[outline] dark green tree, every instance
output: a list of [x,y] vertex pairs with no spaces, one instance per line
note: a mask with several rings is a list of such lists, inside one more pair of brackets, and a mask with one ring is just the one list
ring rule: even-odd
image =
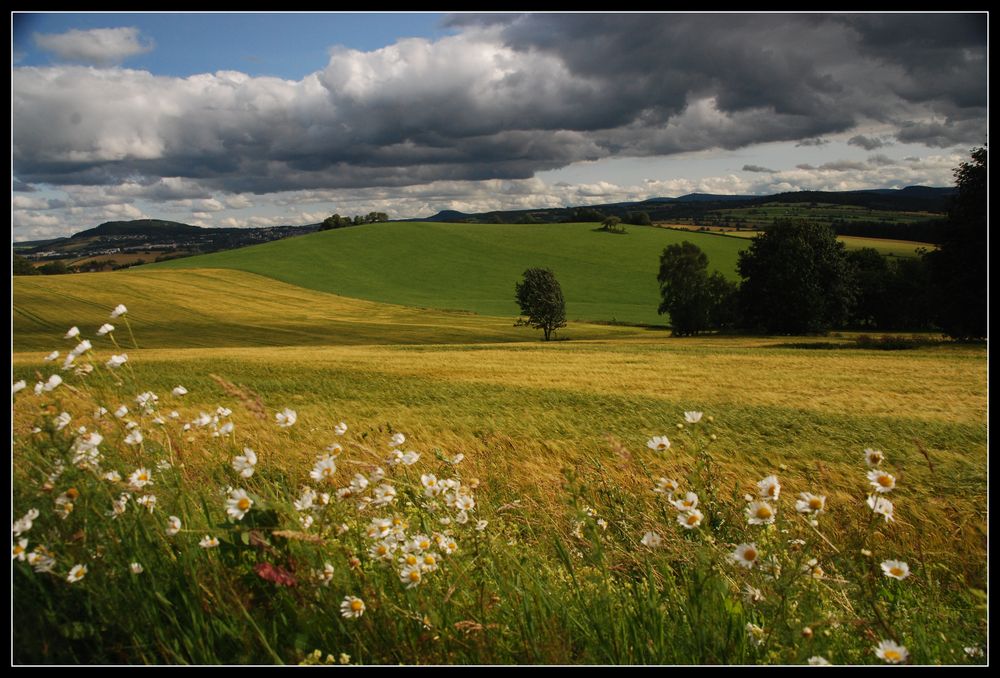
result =
[[625,221],[630,224],[637,225],[651,225],[652,223],[648,212],[641,211],[639,212],[629,212]]
[[565,304],[561,287],[550,269],[530,268],[524,272],[522,281],[516,284],[515,289],[516,299],[523,317],[518,319],[514,326],[528,326],[543,330],[545,342],[550,340],[551,335],[558,329],[566,325],[565,312]]
[[983,338],[987,336],[987,269],[988,259],[987,236],[987,148],[972,149],[970,162],[963,162],[954,172],[958,192],[953,199],[939,249],[926,255],[937,292],[937,322],[946,333],[957,339]]
[[38,275],[39,271],[34,267],[30,260],[18,254],[13,254],[12,271],[13,275]]
[[658,281],[660,285],[661,301],[657,312],[669,314],[673,334],[677,336],[690,336],[707,330],[731,326],[735,323],[736,315],[734,299],[736,286],[719,273],[708,274],[708,257],[699,247],[687,241],[665,247],[661,255]]
[[753,239],[749,248],[740,253],[737,268],[742,280],[740,288],[740,302],[742,321],[746,327],[776,334],[822,333],[846,323],[855,298],[855,284],[851,268],[847,261],[843,243],[837,241],[833,229],[828,226],[797,220],[778,221],[763,234]]
[[614,216],[608,216],[602,222],[602,230],[614,233],[626,233],[620,217]]

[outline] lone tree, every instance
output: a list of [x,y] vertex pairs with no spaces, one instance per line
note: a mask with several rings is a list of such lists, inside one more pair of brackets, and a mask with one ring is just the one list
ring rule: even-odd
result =
[[733,324],[733,301],[737,287],[718,272],[708,273],[708,257],[700,248],[687,241],[665,247],[660,258],[660,270],[657,278],[660,284],[662,301],[658,309],[659,314],[669,313],[671,321],[672,333],[678,336],[690,336],[709,329],[715,329]]
[[514,326],[528,326],[543,330],[545,340],[549,341],[551,336],[558,328],[565,327],[565,305],[561,288],[552,271],[548,269],[530,268],[524,272],[522,281],[516,284],[515,292],[522,316],[528,317],[518,319]]
[[855,298],[855,282],[852,269],[847,260],[843,243],[838,242],[832,228],[824,225],[794,220],[776,222],[768,231],[754,239],[748,249],[739,254],[738,271],[743,280],[740,289],[740,304],[744,321],[748,326],[774,334],[793,334],[822,333],[846,323]]
[[616,216],[609,216],[602,221],[602,230],[614,233],[625,233],[625,229],[621,222],[622,220]]

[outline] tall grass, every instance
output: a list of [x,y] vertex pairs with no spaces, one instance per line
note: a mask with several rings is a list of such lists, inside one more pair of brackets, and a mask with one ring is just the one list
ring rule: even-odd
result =
[[[742,434],[726,414],[662,413],[656,430],[672,440],[668,449],[630,448],[612,437],[580,452],[557,478],[525,478],[505,477],[431,438],[387,424],[351,420],[339,436],[329,415],[304,408],[290,427],[274,417],[286,404],[217,377],[202,390],[222,396],[214,408],[187,377],[143,370],[133,357],[117,368],[87,351],[59,384],[29,386],[15,394],[13,606],[14,663],[94,663],[611,664],[804,663],[817,656],[836,663],[883,663],[874,650],[885,639],[905,645],[909,664],[983,662],[986,615],[979,592],[926,547],[943,548],[954,539],[937,525],[921,522],[921,506],[890,452],[880,466],[897,478],[892,522],[873,512],[865,500],[874,492],[860,448],[852,451],[853,480],[816,515],[795,510],[799,492],[827,493],[822,478],[790,482],[764,458],[756,469],[744,459],[742,477],[727,483],[725,448]],[[748,525],[748,498],[773,507],[774,522]],[[677,521],[694,515],[673,505],[695,492],[701,521],[688,530]],[[886,576],[881,562],[904,559],[911,574],[899,580]],[[777,471],[781,491],[768,493],[756,481]],[[365,602],[359,617],[341,614],[352,596]],[[418,559],[417,581],[399,560],[409,553]],[[183,380],[191,393],[177,395],[161,385]],[[734,555],[742,543],[756,547],[752,562]],[[258,451],[251,475],[248,466],[246,447]],[[239,506],[236,490],[245,490],[252,506]],[[180,520],[180,531],[168,533],[170,515]],[[384,560],[375,549],[382,542],[393,555]],[[900,540],[908,525],[921,539]],[[155,372],[158,398],[146,395]],[[379,506],[386,485],[396,497]],[[218,538],[218,546],[204,548],[205,537]]]

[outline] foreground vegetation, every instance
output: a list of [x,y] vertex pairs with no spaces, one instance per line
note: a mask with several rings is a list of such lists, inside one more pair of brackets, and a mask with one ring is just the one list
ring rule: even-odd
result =
[[[83,332],[93,343],[73,364],[95,366],[86,374],[58,369],[76,342],[51,331],[45,352],[15,354],[14,377],[28,382],[14,397],[14,518],[37,516],[14,526],[14,662],[280,663],[328,661],[350,663],[804,663],[817,656],[835,663],[960,663],[985,661],[986,391],[983,347],[934,344],[892,353],[762,338],[664,340],[647,337],[540,344],[373,345],[134,349],[131,304],[109,336]],[[880,469],[893,476],[891,522],[865,502],[876,490],[866,473]],[[745,494],[777,510],[773,523],[749,524]],[[820,515],[795,510],[803,491],[825,497]],[[431,317],[424,331],[450,336],[447,314]],[[883,449],[885,460],[868,468],[865,448]],[[171,320],[149,318],[144,330],[164,332]],[[669,502],[687,500],[696,493],[698,514]],[[95,306],[88,327],[107,319]],[[53,347],[64,355],[44,362]],[[109,357],[129,355],[117,368]]]

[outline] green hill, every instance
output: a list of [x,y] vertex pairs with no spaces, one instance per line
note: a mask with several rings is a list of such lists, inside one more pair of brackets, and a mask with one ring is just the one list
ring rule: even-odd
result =
[[550,267],[563,287],[568,319],[664,324],[667,319],[657,314],[659,291],[656,275],[663,247],[689,239],[707,252],[711,267],[735,278],[736,254],[749,244],[738,239],[631,225],[625,235],[600,232],[596,224],[538,224],[534,225],[415,223],[400,222],[376,224],[326,231],[245,248],[154,264],[152,268],[231,268],[269,276],[302,287],[367,300],[430,308],[464,310],[492,316],[517,316],[513,287],[528,267]]

